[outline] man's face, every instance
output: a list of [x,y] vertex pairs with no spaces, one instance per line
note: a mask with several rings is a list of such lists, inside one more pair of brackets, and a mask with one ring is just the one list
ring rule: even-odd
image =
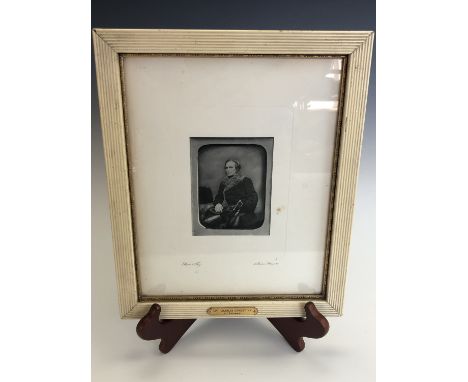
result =
[[235,163],[230,161],[226,163],[225,168],[225,172],[227,176],[231,176],[235,174],[236,174],[236,170]]

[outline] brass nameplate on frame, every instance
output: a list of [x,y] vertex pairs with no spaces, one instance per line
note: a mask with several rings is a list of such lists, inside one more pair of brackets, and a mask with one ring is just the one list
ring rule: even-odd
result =
[[254,307],[210,307],[207,311],[208,314],[212,316],[242,316],[257,315],[258,311],[258,309]]

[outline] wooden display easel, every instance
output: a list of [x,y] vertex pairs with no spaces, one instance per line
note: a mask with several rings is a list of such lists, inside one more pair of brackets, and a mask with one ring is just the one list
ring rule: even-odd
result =
[[[293,349],[298,352],[302,351],[305,347],[303,337],[314,338],[320,338],[326,335],[329,329],[329,324],[327,319],[320,313],[312,302],[308,302],[305,307],[306,318],[267,318],[282,335]],[[197,319],[186,319],[160,320],[161,307],[157,304],[153,304],[148,312],[138,323],[136,329],[138,336],[145,340],[152,340],[161,339],[159,350],[163,353],[168,353],[196,320]]]

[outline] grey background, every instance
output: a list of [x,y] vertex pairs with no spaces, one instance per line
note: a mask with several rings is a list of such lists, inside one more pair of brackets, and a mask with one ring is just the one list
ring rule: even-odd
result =
[[[119,319],[102,141],[100,129],[94,63],[92,63],[92,320],[92,376],[94,381],[213,381],[217,380],[232,381],[244,378],[261,381],[282,381],[288,379],[305,379],[334,382],[355,380],[362,382],[375,381],[375,46],[374,49],[360,171],[355,206],[353,233],[350,250],[343,318],[329,318],[331,328],[327,336],[319,340],[306,339],[306,349],[301,353],[295,353],[265,319],[213,319],[197,320],[170,354],[162,356],[157,349],[157,343],[141,341],[135,334],[136,321]],[[300,0],[278,1],[167,1],[156,0],[150,1],[92,0],[92,27],[137,28],[240,29],[347,30],[375,30],[375,2],[371,0],[334,0],[312,1]]]

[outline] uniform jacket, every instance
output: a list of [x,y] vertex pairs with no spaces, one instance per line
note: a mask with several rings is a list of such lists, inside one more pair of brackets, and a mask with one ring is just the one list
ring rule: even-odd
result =
[[258,200],[258,196],[253,186],[252,180],[247,177],[242,177],[241,180],[234,185],[230,187],[226,187],[226,182],[223,180],[220,185],[216,196],[214,200],[214,205],[219,203],[226,206],[226,204],[231,206],[236,204],[240,199],[242,201],[243,205],[240,211],[249,213],[254,211],[256,207]]

